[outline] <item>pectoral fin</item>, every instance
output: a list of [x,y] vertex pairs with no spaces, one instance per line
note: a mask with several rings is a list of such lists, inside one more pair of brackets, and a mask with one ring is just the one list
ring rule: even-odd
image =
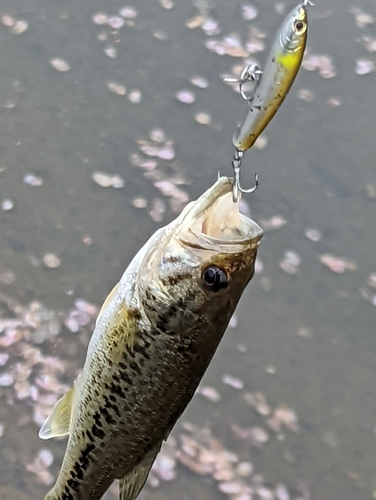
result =
[[100,318],[106,309],[108,305],[113,299],[118,291],[120,283],[118,282],[113,288],[109,294],[106,298],[99,312],[96,320],[96,324],[97,324]]
[[72,406],[75,387],[77,380],[77,378],[75,384],[58,400],[53,409],[51,414],[44,423],[39,432],[39,437],[42,439],[49,439],[55,437],[61,437],[69,434],[72,414]]
[[157,455],[159,451],[160,447],[156,450],[151,457],[150,455],[146,458],[138,465],[127,475],[123,478],[119,480],[119,500],[132,500],[136,499],[144,485],[146,481],[151,468]]

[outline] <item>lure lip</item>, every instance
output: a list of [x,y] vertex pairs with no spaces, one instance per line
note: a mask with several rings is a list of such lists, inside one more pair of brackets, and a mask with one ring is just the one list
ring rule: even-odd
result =
[[[196,200],[187,206],[182,214],[182,219],[178,230],[176,236],[185,245],[192,247],[218,251],[222,249],[228,252],[232,246],[231,251],[236,252],[239,247],[244,248],[244,246],[255,248],[258,246],[263,234],[263,230],[256,222],[239,212],[238,214],[239,220],[238,226],[239,230],[237,235],[226,238],[218,238],[208,235],[203,232],[199,221],[205,217],[211,211],[217,208],[219,203],[229,203],[229,209],[235,209],[240,210],[238,204],[233,204],[232,197],[233,183],[231,178],[227,177],[220,177],[214,185],[213,185]],[[223,198],[227,195],[227,199]]]

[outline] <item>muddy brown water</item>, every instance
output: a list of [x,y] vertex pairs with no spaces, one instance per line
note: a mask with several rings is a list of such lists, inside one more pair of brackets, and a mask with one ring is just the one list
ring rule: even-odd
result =
[[[351,1],[327,0],[312,8],[309,46],[311,53],[331,56],[337,75],[326,80],[316,72],[301,71],[289,97],[267,130],[268,146],[245,155],[244,183],[251,183],[255,170],[260,176],[260,190],[246,199],[256,222],[280,213],[288,222],[284,227],[266,232],[259,253],[264,267],[245,292],[237,312],[238,326],[228,331],[203,381],[219,389],[223,398],[216,405],[196,396],[183,417],[213,428],[216,435],[233,450],[245,453],[244,443],[235,442],[229,429],[234,422],[247,427],[258,423],[255,414],[245,406],[240,392],[223,384],[220,379],[226,372],[244,381],[247,389],[263,391],[272,405],[283,403],[297,411],[301,432],[287,435],[285,441],[272,440],[264,449],[246,448],[246,455],[271,486],[282,481],[292,490],[303,480],[316,500],[368,500],[376,489],[376,388],[375,307],[362,296],[369,273],[376,271],[376,201],[366,194],[366,185],[375,185],[375,73],[359,76],[354,70],[357,57],[374,58],[359,41],[363,35],[375,36],[375,23],[360,29],[355,25]],[[199,12],[191,2],[176,2],[172,10],[163,9],[158,2],[137,1],[138,16],[133,27],[126,26],[116,35],[92,23],[92,15],[101,10],[114,15],[122,4],[113,0],[84,2],[2,0],[0,13],[29,21],[25,34],[12,34],[9,28],[0,24],[0,200],[13,199],[14,209],[0,212],[0,273],[14,272],[14,282],[0,289],[23,303],[38,300],[52,310],[67,311],[78,296],[99,305],[140,246],[162,224],[152,221],[147,210],[133,207],[133,197],[162,198],[142,169],[131,164],[129,154],[138,152],[137,139],[147,137],[152,127],[162,127],[176,149],[175,167],[190,181],[185,188],[193,199],[212,183],[219,170],[227,174],[232,153],[231,134],[244,112],[244,103],[219,78],[243,59],[214,54],[203,46],[208,38],[201,29],[189,30],[184,23]],[[11,405],[0,399],[0,422],[5,426],[0,442],[0,498],[38,500],[49,489],[24,468],[46,444],[38,441],[36,424],[16,425],[22,415],[29,412],[28,405],[17,401]],[[212,2],[210,16],[218,20],[223,33],[245,36],[252,25],[267,33],[267,47],[281,18],[271,2],[255,1],[259,14],[252,23],[241,18],[241,0]],[[145,489],[141,498],[173,498],[185,491],[185,498],[220,498],[212,482],[179,468],[178,479],[155,490]],[[328,253],[354,260],[358,269],[337,275],[320,263],[319,256]],[[94,171],[118,174],[126,181],[123,189],[101,188],[90,179]],[[143,92],[140,105],[109,92],[106,86],[110,80]],[[302,261],[296,274],[286,274],[278,264],[288,248],[298,252]],[[179,103],[173,95],[181,88],[193,89],[198,100],[190,106]],[[65,442],[46,443],[56,456],[51,472],[56,475]],[[54,253],[62,260],[58,269],[46,269],[40,262],[46,253]],[[63,74],[54,70],[48,61],[59,56],[68,62],[71,69]],[[210,88],[201,91],[190,84],[189,77],[199,74],[208,79]],[[212,126],[197,125],[193,115],[201,110],[211,114]],[[33,173],[44,179],[41,186],[29,186],[22,181],[25,174]],[[319,242],[308,241],[303,231],[315,227],[323,234]],[[376,17],[376,2],[365,0],[356,6]],[[312,103],[296,97],[301,88],[313,91]],[[117,48],[117,59],[109,59],[102,50],[110,44]],[[77,368],[83,364],[84,350],[77,346]],[[73,334],[60,341],[81,344]],[[341,105],[333,108],[327,101],[332,98],[340,99]],[[310,339],[296,333],[303,328],[310,330]],[[107,43],[96,39],[103,32],[110,34]],[[163,222],[171,220],[175,215],[167,208]],[[167,34],[167,40],[156,39],[155,32]],[[83,237],[90,236],[92,245],[84,245]]]

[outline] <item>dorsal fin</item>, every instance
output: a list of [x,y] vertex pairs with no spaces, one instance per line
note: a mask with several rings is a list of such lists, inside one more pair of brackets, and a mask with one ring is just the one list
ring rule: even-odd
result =
[[55,437],[61,437],[69,434],[72,414],[72,406],[75,387],[78,377],[77,378],[74,384],[57,402],[54,407],[50,416],[46,420],[39,432],[39,437],[42,439],[49,439]]

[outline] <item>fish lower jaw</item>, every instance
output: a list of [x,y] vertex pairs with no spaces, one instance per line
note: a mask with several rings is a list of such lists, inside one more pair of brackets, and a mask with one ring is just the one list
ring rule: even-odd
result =
[[241,216],[240,216],[238,204],[233,202],[232,197],[232,193],[227,193],[219,198],[213,206],[208,212],[202,222],[201,232],[212,238],[223,240],[229,239],[230,240],[239,235],[239,227],[241,223]]

